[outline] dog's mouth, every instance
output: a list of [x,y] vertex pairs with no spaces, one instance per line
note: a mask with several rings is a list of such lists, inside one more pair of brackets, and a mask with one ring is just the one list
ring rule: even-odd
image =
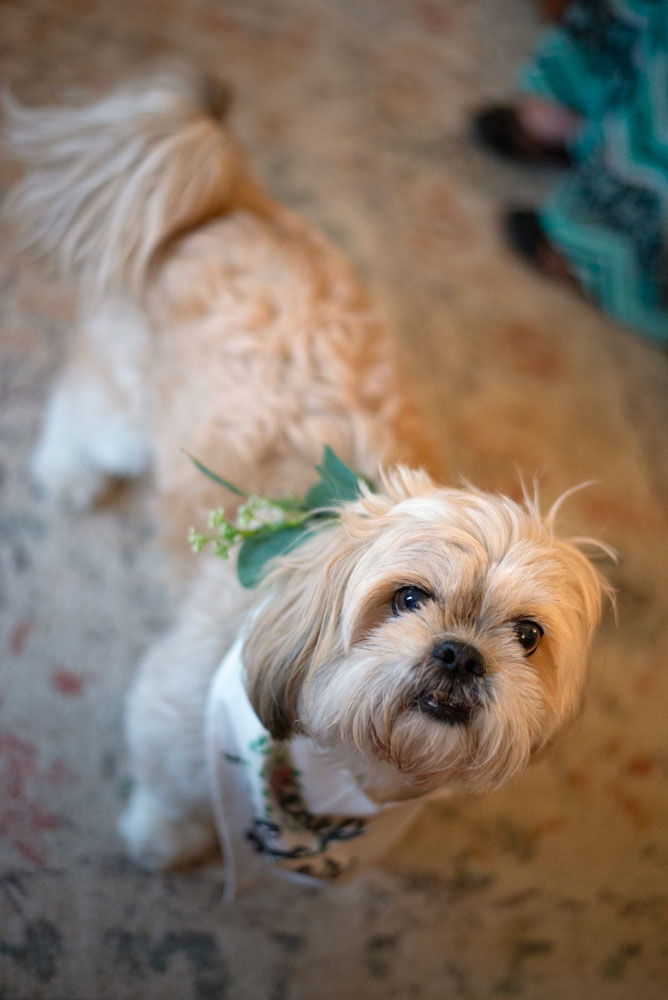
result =
[[424,689],[415,700],[415,708],[422,713],[439,722],[450,725],[460,725],[465,726],[470,723],[476,711],[480,706],[480,699],[471,692],[463,693],[447,692],[437,689]]

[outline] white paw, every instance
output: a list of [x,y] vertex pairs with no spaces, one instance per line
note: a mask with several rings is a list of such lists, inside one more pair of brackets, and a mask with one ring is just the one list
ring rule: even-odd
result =
[[89,463],[83,455],[62,445],[58,446],[46,436],[38,444],[32,457],[31,470],[33,480],[45,496],[62,506],[78,511],[86,510],[91,507],[106,485],[106,475]]
[[64,506],[79,510],[89,508],[105,484],[105,476],[101,469],[93,464],[82,448],[81,440],[90,423],[85,414],[77,414],[73,394],[63,385],[55,387],[47,407],[43,430],[32,457],[31,472],[36,485],[52,500]]
[[93,384],[64,382],[55,388],[48,405],[42,434],[34,453],[32,464],[33,479],[48,497],[64,506],[79,510],[89,508],[105,489],[110,477],[133,478],[141,474],[149,465],[150,453],[145,435],[134,427],[126,415],[114,409],[106,395]]
[[168,869],[194,862],[211,851],[216,842],[215,828],[211,820],[192,816],[176,817],[168,811],[160,800],[145,789],[137,788],[132,794],[127,807],[119,822],[119,831],[125,842],[129,855],[142,867],[152,870]]

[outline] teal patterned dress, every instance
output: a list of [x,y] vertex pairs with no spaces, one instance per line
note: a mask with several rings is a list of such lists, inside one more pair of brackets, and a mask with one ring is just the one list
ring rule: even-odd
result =
[[616,320],[660,342],[668,342],[668,0],[577,0],[568,7],[559,25],[545,32],[529,64],[521,71],[521,89],[573,108],[583,115],[585,122],[572,149],[574,163],[545,202],[539,214],[545,235],[566,256],[584,288]]

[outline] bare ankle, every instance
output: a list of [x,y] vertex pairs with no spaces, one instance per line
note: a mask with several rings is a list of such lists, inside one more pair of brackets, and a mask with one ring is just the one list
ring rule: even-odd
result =
[[580,115],[572,109],[558,103],[531,96],[521,98],[516,104],[516,111],[521,124],[532,137],[538,141],[552,145],[567,145],[574,140],[581,125],[582,120]]

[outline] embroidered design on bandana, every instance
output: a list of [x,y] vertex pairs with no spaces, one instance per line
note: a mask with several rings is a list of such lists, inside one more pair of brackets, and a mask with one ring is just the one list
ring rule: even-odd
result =
[[247,697],[243,681],[242,638],[238,639],[219,667],[210,690],[207,719],[207,750],[213,806],[223,853],[226,898],[261,881],[277,877],[312,883],[340,880],[355,872],[381,850],[415,812],[414,802],[379,807],[362,792],[352,775],[344,768],[333,768],[327,756],[307,737],[296,737],[289,741],[274,741],[259,721]]
[[296,862],[294,870],[303,874],[330,879],[338,878],[344,871],[343,862],[327,855],[327,848],[334,842],[348,840],[365,832],[366,822],[363,818],[313,815],[306,808],[301,787],[301,772],[293,766],[289,748],[285,743],[275,742],[268,736],[261,736],[249,746],[250,760],[240,760],[240,766],[254,766],[251,758],[259,753],[264,758],[260,770],[265,815],[255,817],[246,837],[254,845],[256,850],[282,862]]

